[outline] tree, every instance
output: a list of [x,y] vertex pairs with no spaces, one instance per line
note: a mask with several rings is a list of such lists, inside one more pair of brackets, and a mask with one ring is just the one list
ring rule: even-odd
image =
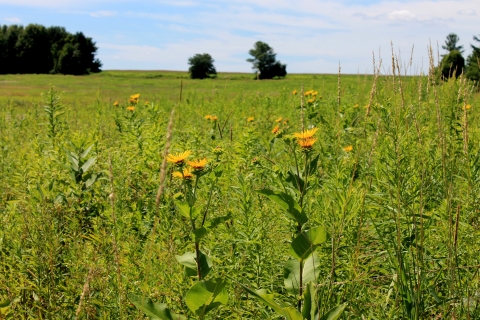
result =
[[460,53],[464,53],[463,46],[457,46],[458,41],[460,40],[458,36],[454,33],[450,33],[447,37],[445,41],[445,45],[444,45],[441,47],[449,52],[450,52],[454,50],[459,51]]
[[457,50],[451,50],[449,54],[445,55],[442,60],[440,67],[442,78],[447,79],[451,77],[459,77],[463,73],[465,65],[465,61],[461,53]]
[[[470,80],[479,81],[480,79],[480,47],[477,47],[473,45],[471,45],[473,52],[468,56],[467,61],[466,75]],[[480,42],[480,38],[475,37],[474,35],[473,39],[478,42]]]
[[213,64],[214,61],[210,54],[205,53],[203,54],[196,54],[192,57],[189,58],[188,62],[190,66],[189,71],[191,79],[203,79],[213,77],[215,77],[217,73],[215,68]]
[[280,61],[276,61],[276,55],[273,49],[266,43],[258,41],[254,44],[254,48],[249,51],[249,53],[253,58],[246,59],[253,64],[252,68],[258,72],[259,72],[258,77],[260,79],[271,79],[275,77],[285,77],[287,73],[286,70],[286,65],[280,63]]

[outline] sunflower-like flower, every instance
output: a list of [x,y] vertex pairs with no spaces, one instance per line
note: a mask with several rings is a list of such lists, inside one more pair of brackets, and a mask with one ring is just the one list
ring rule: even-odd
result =
[[298,139],[307,139],[312,138],[314,134],[318,131],[318,128],[311,128],[313,129],[305,130],[300,133],[294,133],[294,136]]
[[183,171],[183,172],[176,171],[172,173],[172,175],[173,177],[185,180],[192,180],[194,176],[189,168],[185,168]]
[[296,89],[292,91],[292,95],[296,95],[297,94],[297,90]]
[[271,132],[276,135],[281,131],[281,130],[277,124],[272,130]]
[[212,116],[213,115],[207,115],[203,117],[207,120],[211,120]]
[[135,107],[134,106],[130,106],[126,108],[128,111],[132,111],[132,113],[135,109]]
[[342,149],[346,152],[351,152],[353,150],[353,146],[351,145],[345,147]]
[[464,109],[462,110],[466,110],[471,109],[471,105],[469,104],[468,104],[462,108]]
[[309,151],[312,149],[313,145],[317,140],[318,139],[313,137],[316,132],[319,128],[311,128],[313,129],[305,130],[300,133],[294,133],[295,138],[297,138],[297,141],[301,148],[305,151]]
[[119,102],[117,101],[115,101],[113,105],[116,107],[118,107],[119,106]]
[[253,117],[248,117],[247,120],[247,122],[252,122],[256,119]]
[[202,158],[204,159],[200,159],[192,161],[187,161],[187,163],[191,166],[194,171],[194,172],[203,171],[207,163],[208,162],[206,158]]
[[297,141],[302,149],[305,151],[308,151],[312,149],[313,145],[317,140],[317,138],[310,138],[306,139],[298,139]]
[[131,96],[130,95],[129,103],[134,104],[138,103],[138,100],[140,96],[140,94],[135,94]]
[[307,101],[308,103],[312,103],[316,100],[312,98],[313,99],[308,99]]
[[169,154],[167,157],[167,161],[172,163],[178,166],[180,166],[184,164],[186,159],[191,153],[191,151],[190,150],[184,151],[186,152],[175,154]]
[[281,117],[280,117],[276,119],[275,122],[280,123],[281,122],[283,118]]

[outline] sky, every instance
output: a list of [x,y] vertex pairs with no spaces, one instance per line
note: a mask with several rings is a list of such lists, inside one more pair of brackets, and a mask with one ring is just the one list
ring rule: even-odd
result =
[[97,56],[103,64],[103,69],[164,70],[188,70],[188,58],[198,53],[210,53],[218,72],[253,72],[248,53],[256,41],[266,42],[275,50],[277,60],[287,65],[287,73],[338,73],[339,65],[343,74],[373,73],[373,55],[377,63],[382,59],[382,73],[388,73],[391,62],[392,43],[394,53],[400,60],[405,73],[416,74],[428,70],[428,45],[432,45],[435,57],[446,53],[442,48],[448,33],[455,33],[460,37],[459,45],[463,45],[465,59],[471,52],[471,44],[479,46],[473,39],[474,34],[480,38],[480,0],[408,0],[404,1],[354,0],[338,0],[334,1],[314,0],[141,0],[134,1],[117,0],[0,0],[0,25],[37,23],[46,26],[63,26],[71,33],[80,32],[92,38],[98,47]]

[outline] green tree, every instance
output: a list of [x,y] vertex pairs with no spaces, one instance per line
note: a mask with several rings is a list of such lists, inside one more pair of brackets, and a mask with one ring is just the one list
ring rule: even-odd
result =
[[463,46],[457,46],[457,44],[460,39],[455,33],[450,33],[447,37],[445,41],[445,45],[444,45],[441,47],[449,52],[450,52],[454,50],[459,51],[460,53],[464,53]]
[[[468,56],[467,61],[466,76],[470,79],[475,81],[479,81],[480,79],[480,47],[477,47],[473,45],[471,45],[473,52]],[[480,38],[478,38],[475,36],[473,37],[474,41],[480,42]]]
[[217,73],[215,68],[213,64],[214,61],[210,54],[205,53],[203,54],[196,54],[188,59],[190,77],[193,79],[203,79],[213,77],[215,77]]
[[49,73],[53,68],[53,60],[51,56],[51,44],[48,35],[47,30],[44,26],[36,24],[29,24],[19,36],[16,44],[18,61],[17,68],[17,72],[22,73],[36,73],[40,74],[45,73]]
[[441,74],[443,79],[447,79],[451,77],[459,77],[463,73],[465,65],[465,61],[461,53],[457,50],[451,50],[449,54],[445,55],[442,60],[440,67]]
[[285,64],[281,64],[280,61],[276,61],[276,55],[273,49],[266,43],[258,41],[254,44],[254,48],[249,51],[249,53],[253,58],[246,59],[253,64],[252,69],[256,70],[259,79],[271,79],[275,77],[285,77],[287,73]]

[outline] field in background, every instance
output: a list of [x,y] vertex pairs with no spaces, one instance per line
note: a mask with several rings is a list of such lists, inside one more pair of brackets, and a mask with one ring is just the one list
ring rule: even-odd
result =
[[[108,71],[88,76],[0,75],[0,319],[144,319],[144,314],[134,307],[126,295],[133,293],[166,304],[174,312],[194,317],[185,302],[186,292],[197,280],[187,273],[176,257],[193,251],[191,225],[177,204],[185,199],[184,181],[171,175],[177,169],[169,164],[164,192],[157,210],[156,199],[170,113],[174,107],[171,154],[191,150],[191,159],[208,158],[207,174],[199,183],[197,206],[208,207],[208,218],[231,217],[203,237],[199,247],[211,258],[212,270],[207,278],[222,277],[227,280],[228,303],[208,314],[204,319],[284,319],[246,293],[240,283],[254,289],[266,289],[286,306],[297,307],[298,291],[292,290],[292,280],[285,266],[290,257],[292,238],[298,234],[298,226],[278,204],[256,191],[262,189],[281,191],[302,200],[302,209],[308,218],[305,229],[323,226],[327,233],[326,241],[315,247],[315,285],[320,315],[343,303],[347,305],[341,319],[480,319],[480,130],[480,99],[472,87],[461,79],[436,85],[433,78],[392,76],[338,75],[288,75],[285,80],[255,81],[252,74],[219,74],[215,80],[190,80],[185,72]],[[318,128],[311,152],[302,151],[293,135],[303,128]],[[63,94],[57,102],[55,93],[43,101],[50,85]],[[311,93],[303,99],[304,109],[300,109],[300,85]],[[297,159],[305,159],[305,170],[299,173]],[[179,102],[181,80],[184,92]],[[132,94],[140,94],[139,100],[131,99]],[[217,165],[222,174],[214,175]]]

